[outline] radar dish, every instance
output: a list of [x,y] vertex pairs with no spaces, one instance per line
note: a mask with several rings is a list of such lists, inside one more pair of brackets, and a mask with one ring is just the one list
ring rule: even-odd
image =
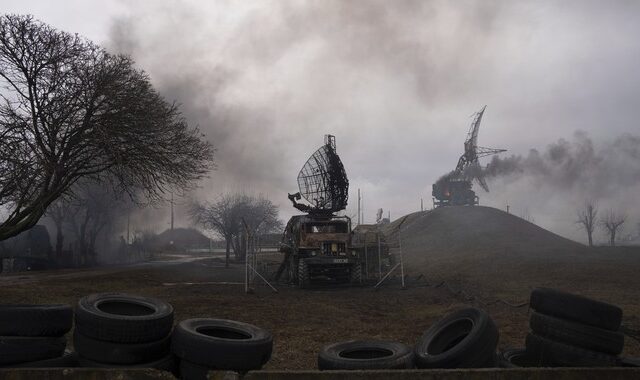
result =
[[348,197],[348,179],[343,165],[339,157],[336,152],[335,137],[331,135],[325,135],[325,144],[314,153],[307,161],[301,170],[297,179],[301,196],[309,202],[312,206],[312,210],[319,211],[337,212],[346,208]]

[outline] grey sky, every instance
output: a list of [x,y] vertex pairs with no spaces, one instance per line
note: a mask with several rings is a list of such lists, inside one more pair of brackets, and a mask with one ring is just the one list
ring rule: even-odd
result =
[[[218,148],[218,169],[195,195],[208,199],[225,190],[261,193],[278,203],[285,218],[295,212],[286,199],[286,192],[296,192],[296,174],[307,158],[322,142],[324,133],[336,134],[338,148],[351,182],[351,209],[355,206],[357,187],[363,190],[366,221],[372,222],[377,208],[391,209],[392,218],[419,209],[421,196],[430,207],[432,183],[441,175],[454,168],[473,112],[488,104],[479,138],[480,145],[509,149],[509,154],[527,155],[531,147],[543,152],[560,138],[575,142],[575,131],[584,131],[598,150],[612,149],[614,140],[625,134],[640,135],[636,117],[640,104],[640,1],[328,1],[2,1],[3,12],[29,13],[61,29],[77,32],[116,51],[130,53],[168,99],[178,101],[192,124],[199,126]],[[634,215],[640,201],[638,181],[620,182],[620,192],[592,195],[589,188],[556,188],[524,176],[493,179],[490,195],[477,188],[482,203],[502,208],[508,203],[516,214],[529,213],[539,224],[573,238],[582,238],[573,225],[575,208],[586,197],[602,198],[603,207],[619,207]],[[619,177],[640,178],[635,165]]]

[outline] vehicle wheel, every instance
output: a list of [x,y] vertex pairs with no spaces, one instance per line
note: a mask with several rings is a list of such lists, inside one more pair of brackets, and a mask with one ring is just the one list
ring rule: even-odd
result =
[[620,327],[622,316],[622,310],[617,306],[594,300],[584,297],[546,288],[537,288],[532,291],[530,301],[531,308],[541,313],[613,331],[617,331]]
[[79,300],[76,310],[76,330],[85,336],[99,340],[122,343],[138,343],[158,341],[170,334],[173,322],[173,307],[168,303],[152,298],[116,293],[101,293],[87,296]]
[[618,365],[619,361],[617,357],[610,355],[581,348],[555,341],[533,334],[528,334],[526,338],[526,349],[534,361],[541,363],[542,366],[557,366],[580,367],[606,367]]
[[63,355],[66,347],[66,339],[63,337],[0,337],[0,366],[26,362],[30,362],[59,357]]
[[518,349],[507,349],[498,353],[497,363],[500,368],[509,368],[532,367],[537,367],[538,365],[531,357],[523,347]]
[[362,267],[360,263],[356,263],[355,265],[354,263],[350,269],[350,283],[355,284],[361,284],[362,282]]
[[184,360],[180,360],[179,371],[179,378],[182,380],[206,380],[208,372],[212,369]]
[[296,263],[292,255],[288,268],[288,273],[289,279],[288,277],[288,282],[292,284],[297,284],[298,278],[298,271],[297,273],[298,267],[298,263]]
[[137,368],[150,368],[167,371],[173,373],[177,373],[177,365],[175,356],[171,354],[160,359],[151,362],[121,365],[105,363],[90,360],[79,355],[78,356],[78,362],[80,367],[87,368],[114,368],[118,369]]
[[166,356],[170,351],[171,336],[167,335],[163,340],[141,343],[121,343],[102,341],[87,337],[75,330],[73,337],[75,349],[83,358],[104,363],[121,364],[130,364],[150,362],[154,361]]
[[621,333],[603,329],[558,318],[545,315],[537,312],[533,312],[530,319],[530,327],[535,334],[556,341],[583,348],[590,350],[597,351],[613,355],[617,355],[622,352],[624,344],[624,335]]
[[308,288],[310,284],[310,278],[309,269],[307,263],[302,259],[300,259],[299,262],[297,274],[298,276],[298,284],[300,288]]
[[495,366],[496,358],[495,354],[498,341],[498,331],[494,323],[487,313],[481,310],[473,308],[467,308],[450,314],[438,321],[426,331],[421,339],[415,347],[416,363],[419,368],[481,368]]
[[67,349],[62,356],[54,358],[41,360],[38,361],[26,362],[10,365],[4,368],[70,368],[78,366],[78,361],[77,354]]
[[382,341],[348,341],[328,345],[323,348],[318,355],[318,366],[319,370],[355,370],[378,369],[406,369],[413,368],[413,353],[410,347],[401,343]]
[[272,335],[268,331],[252,325],[235,321],[220,319],[208,319],[202,318],[185,320],[176,325],[173,335],[172,350],[180,358],[202,366],[224,370],[247,371],[261,368],[271,357],[273,342]]
[[67,305],[0,305],[0,336],[42,337],[59,337],[64,335],[72,328],[73,314],[71,306]]

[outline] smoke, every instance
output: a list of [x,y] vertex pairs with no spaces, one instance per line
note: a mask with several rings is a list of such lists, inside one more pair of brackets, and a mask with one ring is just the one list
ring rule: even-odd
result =
[[[613,203],[618,195],[630,203],[637,186],[633,170],[614,150],[623,151],[635,149],[623,138],[607,145],[602,137],[634,130],[640,82],[635,63],[640,55],[637,19],[639,2],[620,2],[614,7],[599,2],[423,1],[224,1],[151,1],[121,2],[126,12],[113,20],[106,45],[113,51],[131,54],[167,100],[179,102],[190,124],[197,125],[217,149],[217,171],[191,196],[204,200],[228,191],[261,194],[280,206],[283,219],[296,212],[285,196],[296,191],[296,176],[306,159],[323,143],[323,134],[336,134],[337,150],[345,166],[351,187],[349,199],[355,200],[358,187],[362,190],[366,222],[373,222],[376,209],[391,210],[392,219],[419,209],[421,198],[428,202],[434,178],[453,168],[466,132],[464,116],[488,103],[480,138],[484,145],[505,147],[513,151],[541,145],[579,129],[588,131],[597,143],[585,144],[579,136],[527,155],[502,157],[489,166],[491,194],[478,191],[482,204],[528,210],[536,221],[567,236],[577,237],[571,216],[578,201],[590,195]],[[138,217],[167,227],[168,207]],[[186,213],[177,205],[177,224],[187,223]],[[353,201],[347,213],[355,214]],[[613,174],[606,166],[619,168]]]
[[581,234],[568,228],[572,220],[576,218],[576,211],[586,201],[592,201],[598,204],[602,213],[609,209],[624,214],[629,218],[627,233],[636,235],[635,226],[640,215],[637,205],[640,198],[640,137],[628,133],[612,140],[596,143],[584,132],[576,132],[570,140],[560,139],[541,150],[531,149],[527,155],[513,155],[506,157],[494,156],[483,171],[483,175],[492,182],[492,194],[485,196],[493,202],[502,199],[518,207],[520,213],[531,214],[536,221],[541,220],[553,229],[571,237],[582,240]]

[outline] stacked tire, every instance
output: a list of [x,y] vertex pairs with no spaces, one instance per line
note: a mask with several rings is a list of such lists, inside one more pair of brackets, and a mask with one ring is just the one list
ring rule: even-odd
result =
[[421,368],[485,368],[496,367],[496,350],[499,338],[498,330],[494,322],[485,311],[474,308],[466,308],[447,315],[430,327],[424,334],[414,349],[416,367]]
[[35,368],[42,367],[52,368],[59,367],[75,367],[77,363],[75,356],[72,352],[66,350],[66,341],[65,334],[71,330],[73,314],[71,307],[67,305],[0,305],[0,367],[16,368],[21,367],[31,367]]
[[96,368],[154,368],[174,373],[176,369],[175,360],[170,350],[174,311],[171,305],[158,299],[118,293],[102,293],[87,296],[79,300],[75,312],[76,325],[73,338],[80,366]]
[[538,288],[531,293],[530,306],[533,311],[530,318],[530,333],[526,336],[525,350],[516,350],[520,358],[524,365],[518,365],[503,353],[501,358],[505,366],[539,366],[562,367],[607,367],[619,365],[621,359],[617,356],[622,352],[624,344],[624,336],[619,330],[622,317],[622,310],[614,305],[552,289]]
[[172,351],[179,359],[179,377],[184,380],[199,380],[207,378],[207,373],[211,370],[229,370],[243,373],[261,368],[271,357],[273,345],[273,339],[271,333],[256,326],[241,322],[223,319],[198,318],[181,321],[174,329],[172,341]]

